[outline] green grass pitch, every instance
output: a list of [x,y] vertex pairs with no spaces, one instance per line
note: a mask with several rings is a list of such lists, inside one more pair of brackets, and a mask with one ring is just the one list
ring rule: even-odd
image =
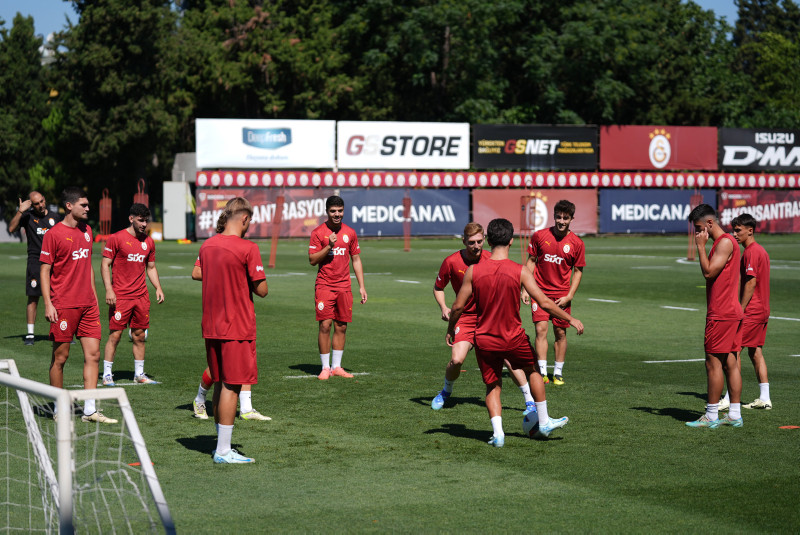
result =
[[[800,430],[780,427],[800,424],[800,290],[800,235],[758,236],[772,258],[772,317],[765,346],[774,410],[744,411],[744,428],[688,429],[683,422],[698,418],[704,409],[706,382],[702,347],[705,310],[704,281],[696,262],[686,262],[687,237],[586,237],[588,265],[572,311],[587,327],[583,337],[570,330],[564,387],[547,386],[550,415],[571,417],[569,425],[546,442],[531,441],[521,434],[522,396],[508,378],[503,391],[505,447],[499,450],[486,445],[491,432],[474,354],[470,353],[449,405],[435,413],[428,404],[441,386],[450,349],[445,345],[445,327],[431,293],[442,258],[462,245],[458,239],[413,240],[411,253],[402,251],[402,240],[362,240],[369,303],[355,306],[343,363],[356,377],[318,382],[319,363],[313,307],[314,269],[307,262],[307,242],[299,240],[280,242],[276,269],[268,269],[269,296],[256,302],[260,380],[253,393],[254,407],[273,418],[271,422],[236,421],[233,445],[258,461],[252,466],[217,466],[210,461],[215,442],[214,422],[192,419],[191,406],[206,359],[200,331],[200,284],[189,277],[199,245],[157,244],[157,263],[167,302],[152,307],[145,371],[163,384],[126,388],[180,533],[205,533],[234,529],[239,532],[610,532],[797,533],[800,529]],[[25,245],[1,244],[0,282],[7,298],[0,314],[0,358],[15,358],[23,376],[47,383],[50,355],[41,303],[37,325],[38,342],[32,347],[23,346]],[[133,382],[132,347],[125,336],[118,350],[114,375],[121,384]],[[75,345],[65,371],[65,385],[81,384],[82,355]],[[742,364],[745,404],[759,395],[753,368],[746,356]],[[107,308],[99,275],[100,247],[93,252],[104,327]],[[530,314],[523,308],[523,324],[532,333]],[[264,261],[269,255],[269,241],[260,243]],[[520,260],[518,241],[511,257]]]

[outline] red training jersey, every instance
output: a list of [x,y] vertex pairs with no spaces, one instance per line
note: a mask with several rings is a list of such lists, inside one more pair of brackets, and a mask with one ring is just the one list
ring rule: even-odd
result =
[[521,265],[509,259],[501,260],[488,259],[472,266],[472,289],[477,311],[477,327],[475,337],[475,346],[484,351],[505,351],[518,346],[524,341],[526,334],[522,326],[519,312],[520,308]]
[[745,318],[759,322],[767,322],[770,314],[769,300],[770,296],[770,260],[768,254],[760,244],[753,242],[744,249],[741,262],[741,284],[740,299],[747,279],[754,277],[756,281],[755,290],[744,311]]
[[141,239],[131,234],[128,229],[124,229],[111,235],[106,244],[103,251],[103,257],[112,259],[112,287],[118,299],[133,299],[149,296],[145,279],[146,265],[150,262],[155,262],[155,246],[153,241],[148,235]]
[[[477,260],[472,260],[467,253],[465,248],[450,255],[444,259],[437,276],[435,284],[436,288],[442,290],[450,283],[456,295],[458,294],[463,283],[464,276],[469,266],[490,258],[491,254],[488,250],[482,250],[481,255]],[[474,301],[471,297],[466,304],[464,309],[463,314],[475,314],[475,306]]]
[[586,266],[584,242],[572,232],[560,239],[556,237],[553,231],[554,226],[534,233],[528,246],[528,254],[535,258],[534,278],[537,285],[547,294],[565,294],[569,292],[572,271],[574,267],[582,267]]
[[720,273],[714,279],[706,281],[707,307],[707,318],[715,320],[741,320],[744,315],[738,298],[740,253],[738,245],[730,234],[725,233],[715,241],[708,256],[710,262],[717,247],[724,240],[729,240],[733,246],[731,256]]
[[360,254],[360,248],[355,231],[350,227],[343,223],[338,231],[334,231],[328,227],[327,222],[320,225],[312,231],[309,246],[309,253],[314,253],[323,249],[329,242],[328,237],[334,232],[337,236],[336,245],[329,251],[326,257],[318,265],[318,271],[315,285],[338,289],[347,289],[351,288],[350,277],[350,257]]
[[97,297],[92,287],[93,273],[91,260],[92,250],[92,229],[82,221],[74,228],[59,222],[44,235],[39,260],[43,263],[51,265],[50,284],[51,301],[57,309],[79,308],[97,305]]
[[239,236],[216,234],[204,242],[199,251],[199,255],[195,265],[202,269],[202,328],[203,338],[212,339],[245,341],[256,339],[256,319],[251,287],[266,278],[258,246],[254,243]]

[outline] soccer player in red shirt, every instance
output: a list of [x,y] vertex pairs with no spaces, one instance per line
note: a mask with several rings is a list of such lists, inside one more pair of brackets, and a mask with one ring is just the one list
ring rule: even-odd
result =
[[[529,256],[525,266],[533,272],[536,283],[546,296],[567,312],[571,313],[571,303],[580,284],[585,264],[585,249],[583,241],[570,231],[569,227],[574,218],[575,206],[571,201],[561,200],[554,206],[554,223],[552,227],[535,232],[528,246]],[[536,301],[530,301],[529,297],[523,290],[522,299],[525,304],[530,303],[532,308],[532,319],[536,330],[535,347],[539,359],[538,363],[544,383],[549,383],[547,372],[547,363],[548,343],[547,338],[548,322],[552,320],[554,337],[554,361],[553,383],[557,385],[564,385],[563,370],[567,348],[566,330],[569,324],[543,310]]]
[[754,234],[757,222],[751,214],[742,213],[732,221],[733,232],[737,242],[744,247],[742,255],[740,271],[740,302],[745,315],[742,324],[742,346],[748,348],[749,356],[754,367],[760,390],[759,396],[751,403],[742,406],[747,409],[771,409],[772,405],[770,396],[767,369],[762,350],[765,340],[770,310],[769,304],[770,292],[770,259],[764,248],[756,242]]
[[230,446],[241,385],[252,385],[258,382],[256,343],[256,320],[253,293],[263,298],[269,292],[258,245],[244,238],[249,227],[253,213],[250,203],[242,197],[236,197],[227,203],[217,222],[217,233],[202,244],[192,275],[193,279],[202,281],[202,333],[205,340],[208,366],[215,386],[212,404],[218,433],[217,448],[211,453],[214,463],[251,463],[255,460],[242,455]]
[[[701,270],[706,282],[707,309],[704,346],[708,388],[706,413],[697,420],[685,424],[691,427],[715,428],[721,425],[742,426],[740,397],[742,384],[738,356],[741,346],[741,321],[744,315],[738,298],[739,282],[739,248],[733,237],[726,233],[721,227],[714,208],[707,204],[701,204],[691,211],[688,218],[696,230],[695,239]],[[726,377],[731,400],[729,413],[722,418],[718,418],[719,404]],[[710,236],[714,241],[710,253],[706,253],[705,246]]]
[[[465,227],[463,233],[463,241],[465,248],[446,257],[439,270],[433,291],[435,299],[441,310],[442,320],[449,321],[450,309],[446,303],[444,289],[449,282],[457,295],[461,287],[464,275],[468,267],[489,258],[492,254],[483,248],[484,230],[480,224],[471,221]],[[453,383],[459,378],[461,369],[468,352],[472,349],[477,318],[474,303],[470,301],[455,328],[455,338],[451,351],[451,358],[446,368],[444,387],[432,400],[431,408],[435,410],[441,409],[452,392]],[[514,381],[522,392],[526,403],[525,414],[536,409],[525,374],[522,370],[513,370],[509,367]]]
[[475,336],[476,355],[486,388],[486,404],[494,432],[489,444],[498,448],[504,445],[504,435],[501,412],[502,367],[506,362],[513,369],[522,369],[528,377],[536,404],[539,425],[535,438],[547,438],[553,430],[564,426],[569,422],[567,417],[553,419],[549,418],[544,385],[536,366],[536,357],[528,336],[522,326],[519,311],[520,286],[549,313],[567,322],[581,334],[584,330],[583,324],[560,308],[540,290],[529,270],[508,258],[510,246],[513,242],[513,225],[506,219],[494,219],[487,226],[487,238],[492,250],[490,259],[473,265],[467,269],[461,288],[451,309],[446,339],[448,345],[452,345],[456,337],[455,328],[469,300],[473,299],[476,307],[477,321]]
[[[91,263],[92,245],[92,229],[87,223],[89,204],[86,193],[78,187],[68,187],[61,193],[66,213],[65,218],[44,235],[40,257],[40,278],[45,309],[45,316],[51,324],[50,335],[53,345],[49,374],[51,385],[63,389],[63,369],[70,352],[70,345],[75,335],[79,339],[84,355],[83,378],[85,390],[97,389],[98,366],[100,357],[101,329],[93,268]],[[117,423],[116,419],[108,418],[96,409],[95,399],[87,399],[84,405],[82,420],[110,424]],[[71,407],[66,409],[71,414]]]
[[101,275],[106,291],[106,302],[109,306],[109,338],[105,347],[104,356],[103,385],[114,386],[112,369],[116,350],[125,327],[130,323],[134,360],[134,382],[146,384],[158,384],[144,373],[145,341],[145,332],[149,327],[150,300],[145,279],[145,273],[156,290],[157,303],[163,303],[164,297],[155,262],[155,243],[146,233],[150,217],[150,209],[143,204],[135,203],[130,207],[129,218],[130,226],[112,235],[108,240],[104,248],[101,266]]
[[[363,269],[358,241],[355,231],[343,222],[344,210],[344,200],[338,196],[331,196],[326,201],[327,220],[312,231],[309,246],[309,261],[312,266],[319,266],[315,284],[316,319],[319,323],[318,341],[322,370],[318,376],[319,380],[327,380],[331,375],[350,378],[354,376],[345,371],[341,365],[348,323],[352,322],[352,309],[353,299],[351,287],[349,265],[352,258],[353,270],[359,286],[361,304],[367,303],[367,294],[364,283]],[[332,343],[330,334],[333,329]]]

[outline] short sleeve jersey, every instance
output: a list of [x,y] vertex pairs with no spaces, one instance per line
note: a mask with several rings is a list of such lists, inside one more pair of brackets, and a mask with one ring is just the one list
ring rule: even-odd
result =
[[60,221],[62,217],[58,214],[49,211],[45,216],[39,216],[30,209],[22,214],[20,220],[20,226],[26,230],[28,259],[38,261],[43,241],[44,235]]
[[[456,295],[460,291],[465,273],[469,266],[485,260],[491,257],[491,253],[487,250],[483,250],[478,260],[473,260],[468,257],[466,250],[463,249],[452,254],[445,258],[441,266],[436,279],[435,287],[442,290],[450,283]],[[466,303],[463,314],[475,314],[475,308],[474,301],[472,298]]]
[[103,251],[103,257],[112,259],[112,287],[118,299],[134,299],[149,296],[145,280],[146,266],[149,262],[155,262],[155,246],[153,241],[148,235],[141,239],[130,234],[127,228],[111,235],[106,244]]
[[55,225],[44,236],[39,260],[43,263],[51,265],[50,285],[51,301],[57,309],[78,308],[97,305],[97,298],[92,287],[93,272],[91,263],[92,245],[92,229],[82,221],[74,229],[62,222]]
[[472,280],[473,298],[476,304],[477,314],[477,327],[475,337],[476,346],[483,351],[506,351],[518,346],[524,341],[526,334],[522,326],[519,312],[520,306],[521,265],[508,259],[502,260],[494,260],[488,259],[472,266]]
[[729,240],[732,245],[732,253],[721,272],[714,279],[706,281],[707,306],[707,319],[728,321],[741,320],[744,316],[738,296],[739,288],[740,251],[738,244],[730,234],[726,233],[714,242],[709,255],[709,262],[713,257],[719,244],[724,240]]
[[199,255],[195,265],[202,269],[202,333],[204,338],[212,339],[246,341],[256,339],[256,319],[251,287],[266,278],[258,246],[254,243],[238,236],[216,234],[204,242],[199,251]]
[[535,258],[534,278],[537,285],[547,294],[565,294],[569,292],[571,276],[573,268],[586,266],[584,241],[571,232],[559,240],[553,233],[553,227],[534,232],[528,247],[528,254]]
[[770,294],[770,260],[768,254],[760,244],[753,242],[744,249],[741,262],[741,286],[740,295],[748,278],[755,277],[756,285],[754,292],[744,311],[746,319],[761,322],[768,321],[770,310],[769,304]]
[[[336,232],[337,236],[336,246],[331,249],[319,265],[316,281],[316,286],[323,286],[334,289],[347,289],[351,287],[349,266],[351,257],[360,254],[360,248],[355,231],[350,227],[342,223],[340,230]],[[334,232],[324,222],[312,231],[309,244],[309,253],[314,253],[320,251],[329,243],[328,236]]]

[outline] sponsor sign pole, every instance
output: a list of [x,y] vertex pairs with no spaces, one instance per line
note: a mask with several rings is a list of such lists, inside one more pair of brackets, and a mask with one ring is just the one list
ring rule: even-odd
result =
[[99,235],[98,237],[100,241],[107,241],[107,236],[110,234],[112,214],[112,201],[109,197],[109,190],[104,187],[99,204],[100,237]]
[[410,240],[411,232],[411,210],[412,202],[407,189],[403,201],[403,209],[404,219],[403,223],[404,245],[404,252],[410,252],[411,248]]
[[[692,222],[688,222],[688,245],[687,260],[691,261],[695,261],[695,248],[696,250],[694,239],[695,232]],[[703,202],[704,199],[702,194],[698,193],[695,187],[695,194],[692,195],[690,199],[690,208],[693,209]]]
[[280,195],[277,196],[276,201],[276,207],[272,223],[272,230],[270,254],[268,265],[269,268],[276,268],[276,261],[277,247],[281,228],[283,208],[285,200],[283,190]]

